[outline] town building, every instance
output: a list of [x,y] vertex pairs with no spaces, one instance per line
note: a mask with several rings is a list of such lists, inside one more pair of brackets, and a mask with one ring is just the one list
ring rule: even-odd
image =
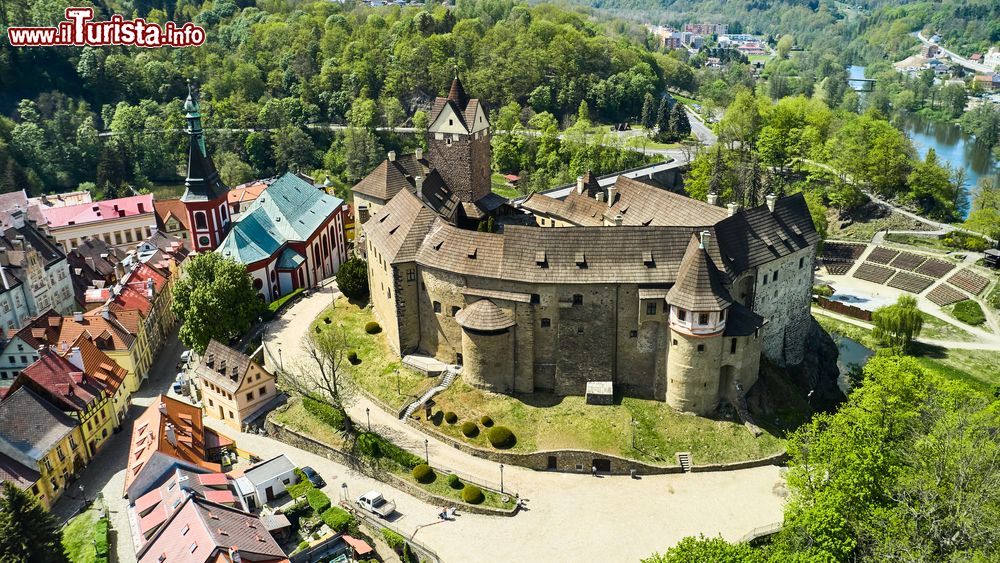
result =
[[991,47],[987,53],[983,57],[983,64],[991,70],[1000,72],[1000,50],[996,47]]
[[153,195],[149,194],[60,207],[42,208],[46,231],[68,252],[77,247],[81,242],[93,238],[99,238],[110,246],[127,249],[150,235],[152,229],[156,227],[156,218],[153,202]]
[[88,458],[93,458],[105,444],[116,428],[118,422],[110,395],[102,384],[83,371],[83,364],[79,349],[71,350],[69,357],[63,357],[50,348],[46,347],[39,350],[39,359],[24,369],[12,383],[9,393],[15,393],[20,387],[26,387],[77,421],[81,431]]
[[724,35],[728,34],[728,24],[700,23],[689,23],[684,25],[683,30],[684,31],[700,35],[713,35],[715,34]]
[[190,240],[190,227],[187,212],[183,202],[178,198],[155,200],[154,205],[158,230],[183,240]]
[[86,333],[80,335],[72,344],[70,350],[64,354],[77,368],[102,385],[110,399],[115,418],[114,428],[117,432],[125,422],[127,417],[131,394],[125,384],[128,372],[97,347],[92,336]]
[[9,477],[21,490],[29,490],[43,507],[50,508],[90,459],[77,421],[60,410],[27,387],[23,387],[6,395],[0,405],[0,473],[6,481]]
[[207,152],[201,121],[199,93],[189,82],[189,93],[184,105],[185,116],[189,138],[187,174],[185,181],[185,191],[180,200],[184,205],[193,249],[197,252],[213,250],[219,246],[225,237],[231,225],[231,219],[227,198],[228,187],[222,182],[211,158]]
[[134,542],[137,552],[159,530],[180,507],[188,495],[193,495],[225,506],[239,508],[239,503],[232,491],[232,480],[224,473],[212,473],[188,470],[178,466],[172,470],[159,486],[137,498],[129,507],[129,517]]
[[243,561],[257,563],[288,563],[289,560],[259,518],[235,508],[191,494],[187,496],[156,532],[136,553],[137,561],[143,563],[185,562],[190,563],[239,563]]
[[940,49],[938,45],[931,43],[922,44],[920,55],[925,58],[930,59],[937,57],[939,53]]
[[299,481],[295,473],[295,466],[288,457],[283,454],[244,470],[243,475],[235,479],[235,489],[245,511],[255,511],[266,503],[286,494],[287,487]]
[[153,470],[148,475],[143,475],[146,466],[158,453],[214,473],[221,472],[221,465],[217,462],[223,449],[233,446],[231,441],[204,427],[201,409],[189,403],[160,394],[134,423],[124,483],[124,490],[129,499],[136,499],[149,490],[150,485],[162,475],[163,459],[152,465]]
[[722,402],[735,403],[756,382],[761,354],[779,367],[802,363],[809,323],[815,247],[819,239],[802,195],[766,198],[766,205],[744,210],[720,207],[714,193],[708,202],[698,201],[622,175],[605,189],[587,175],[564,200],[534,193],[519,206],[535,226],[506,223],[499,234],[468,229],[412,190],[401,189],[363,225],[373,311],[395,353],[420,353],[462,366],[462,378],[476,387],[502,393],[550,392],[561,395],[584,395],[588,383],[610,383],[615,392],[666,401],[679,410],[707,415]]
[[270,182],[267,180],[255,180],[235,187],[228,191],[227,196],[227,202],[229,206],[230,213],[234,218],[246,210],[254,200],[262,194],[267,188]]
[[216,251],[245,265],[261,300],[271,302],[297,289],[315,287],[323,280],[335,275],[340,265],[347,260],[347,243],[344,232],[347,207],[342,200],[325,193],[297,175],[289,172],[278,178],[244,210]]
[[8,220],[0,231],[0,330],[7,331],[20,328],[31,318],[50,308],[66,314],[72,310],[75,302],[69,264],[63,251],[54,241],[27,219],[28,214],[22,207],[5,212]]
[[142,330],[146,335],[150,354],[155,356],[166,341],[176,321],[176,317],[171,309],[172,295],[168,275],[149,265],[134,260],[126,276],[111,289],[108,306],[115,311],[137,311],[143,324]]
[[111,296],[111,289],[126,273],[124,263],[128,255],[123,249],[107,245],[103,240],[93,238],[84,241],[67,254],[72,280],[75,303],[74,311],[90,311],[105,304]]
[[261,416],[278,396],[275,376],[264,368],[263,346],[259,347],[252,357],[219,343],[213,339],[209,343],[194,373],[197,380],[206,416],[219,420],[238,431]]
[[24,368],[38,360],[38,350],[52,343],[57,342],[63,316],[51,309],[43,312],[29,323],[16,331],[10,331],[6,336],[0,356],[0,388],[7,388]]
[[126,383],[129,393],[135,392],[148,375],[153,356],[145,329],[145,324],[138,311],[130,310],[111,310],[107,304],[100,308],[87,313],[75,313],[71,316],[63,317],[56,345],[61,353],[67,351],[72,343],[83,333],[89,334],[100,349],[128,372]]
[[984,91],[989,92],[1000,89],[1000,73],[996,74],[976,75],[973,80],[974,86]]

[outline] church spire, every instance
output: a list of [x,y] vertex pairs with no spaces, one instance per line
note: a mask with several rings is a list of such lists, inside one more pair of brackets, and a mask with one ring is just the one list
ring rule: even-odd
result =
[[185,181],[186,189],[181,201],[199,201],[214,200],[225,195],[228,189],[221,181],[211,158],[207,152],[201,120],[199,94],[197,86],[188,79],[188,94],[183,107],[187,124],[185,131],[190,136],[187,175]]

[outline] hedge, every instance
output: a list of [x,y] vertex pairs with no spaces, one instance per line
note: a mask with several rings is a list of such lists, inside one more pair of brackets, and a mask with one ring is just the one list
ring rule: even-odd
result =
[[425,463],[421,463],[412,469],[411,474],[416,481],[426,484],[433,482],[436,477],[435,470]]
[[315,489],[313,485],[308,478],[299,468],[295,468],[294,472],[299,481],[286,487],[286,490],[293,499],[299,498],[307,494],[309,490]]
[[311,489],[306,494],[306,499],[309,505],[316,513],[321,514],[331,506],[331,499],[324,493],[317,489]]
[[364,456],[376,459],[390,459],[406,469],[411,469],[423,462],[422,458],[412,454],[402,449],[374,432],[363,432],[358,435],[356,444],[357,452]]
[[451,424],[455,424],[458,420],[456,413],[449,411],[444,414],[444,418],[447,423]]
[[511,447],[516,444],[516,439],[512,431],[508,428],[504,426],[494,426],[488,430],[487,437],[492,446],[499,449],[506,449]]
[[466,484],[462,491],[462,500],[470,504],[481,504],[485,499],[484,494],[480,488],[471,484]]
[[94,531],[94,544],[97,558],[100,560],[107,561],[109,554],[109,545],[108,536],[109,522],[107,516],[97,521]]
[[268,304],[267,309],[263,316],[264,316],[265,320],[270,320],[279,312],[284,305],[293,299],[298,297],[303,292],[303,288],[299,288],[286,295]]
[[338,431],[343,431],[346,415],[343,411],[332,405],[324,401],[308,396],[303,396],[302,400],[305,410],[327,425]]
[[479,428],[473,421],[467,421],[462,424],[461,429],[463,435],[469,438],[475,438],[479,433]]
[[321,514],[321,519],[334,530],[341,533],[346,531],[354,525],[355,521],[354,517],[346,511],[338,507],[334,506],[328,509]]
[[405,543],[405,538],[401,535],[388,528],[382,528],[380,531],[383,537],[390,548],[394,550],[397,554],[401,552],[402,547]]
[[376,334],[381,332],[381,327],[377,322],[373,321],[368,321],[370,322],[366,323],[364,329],[366,333],[371,334]]
[[487,428],[492,427],[494,423],[493,419],[489,416],[485,415],[480,418],[480,422],[483,426]]
[[294,532],[300,528],[300,519],[308,516],[312,514],[313,510],[305,499],[304,499],[297,502],[283,512],[284,515],[288,518]]
[[456,474],[450,474],[447,479],[447,482],[450,487],[454,489],[461,489],[463,486],[462,482]]
[[984,323],[986,318],[981,307],[977,302],[968,299],[954,304],[953,315],[960,321],[970,325],[978,325]]

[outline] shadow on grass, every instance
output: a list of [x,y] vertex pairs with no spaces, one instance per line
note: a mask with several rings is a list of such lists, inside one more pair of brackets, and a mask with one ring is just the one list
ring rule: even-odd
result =
[[913,356],[935,359],[943,359],[948,357],[947,348],[940,346],[919,342],[912,342],[909,351]]

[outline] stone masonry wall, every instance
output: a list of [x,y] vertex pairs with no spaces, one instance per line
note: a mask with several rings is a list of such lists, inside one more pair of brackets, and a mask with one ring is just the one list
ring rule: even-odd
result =
[[[814,248],[809,247],[764,265],[757,269],[753,309],[769,321],[762,329],[763,340],[762,351],[767,358],[778,366],[794,365],[802,362],[805,339],[809,329]],[[777,279],[773,278],[777,271]]]

